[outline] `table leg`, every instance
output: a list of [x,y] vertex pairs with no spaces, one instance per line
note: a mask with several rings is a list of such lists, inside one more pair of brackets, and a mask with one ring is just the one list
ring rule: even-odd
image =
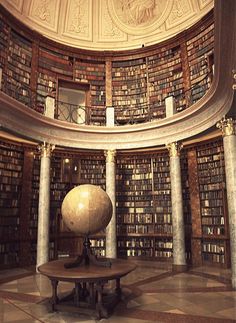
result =
[[106,308],[104,307],[102,295],[103,291],[103,283],[98,283],[96,288],[97,292],[97,302],[96,307],[98,318],[99,319],[104,318],[108,318],[108,312]]
[[80,283],[75,283],[75,293],[74,298],[76,307],[77,306],[79,306],[79,300],[80,288],[80,286],[81,288]]
[[117,278],[116,281],[116,287],[115,291],[118,298],[119,300],[121,297],[122,291],[120,285],[120,278]]
[[89,301],[90,305],[95,306],[96,300],[95,301],[95,296],[94,283],[92,282],[93,283],[89,283]]
[[58,300],[57,291],[58,281],[53,279],[51,280],[52,290],[52,300],[51,298],[52,306],[52,310],[55,311],[55,305],[58,304],[59,298]]

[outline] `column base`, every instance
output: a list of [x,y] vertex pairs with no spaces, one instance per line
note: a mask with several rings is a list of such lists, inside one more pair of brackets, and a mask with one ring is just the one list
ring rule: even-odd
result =
[[232,285],[232,287],[235,291],[236,289],[236,277],[232,277],[231,281]]
[[188,268],[187,264],[183,265],[180,265],[172,264],[172,272],[185,272],[189,269]]

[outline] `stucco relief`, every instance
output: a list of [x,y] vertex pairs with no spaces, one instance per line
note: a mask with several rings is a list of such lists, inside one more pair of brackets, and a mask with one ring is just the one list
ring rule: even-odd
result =
[[120,30],[114,23],[110,15],[108,10],[107,3],[100,3],[104,0],[100,0],[99,3],[99,13],[100,11],[99,20],[100,18],[99,25],[99,31],[98,40],[101,41],[121,40],[123,41],[127,39],[127,35]]
[[43,0],[42,2],[37,4],[34,11],[34,15],[40,19],[40,20],[45,21],[49,23],[51,23],[51,15],[50,8],[49,4],[50,0]]
[[150,23],[154,17],[155,16],[154,12],[156,8],[156,5],[155,0],[122,0],[121,3],[121,7],[122,13],[125,13],[125,15],[122,15],[122,20],[126,23],[130,25],[136,26],[142,24]]
[[167,29],[172,28],[177,25],[181,24],[184,21],[191,18],[194,15],[195,11],[192,5],[192,4],[191,0],[174,0],[173,7],[171,12],[166,22]]
[[22,14],[23,8],[23,0],[15,0],[9,1],[5,3],[2,3],[5,1],[1,0],[0,0],[0,4],[4,4],[5,8],[11,12],[16,12],[20,14]]
[[123,31],[133,35],[137,35],[153,31],[163,24],[163,23],[167,18],[170,13],[173,4],[173,0],[168,1],[164,0],[107,0],[108,9],[110,14],[111,18],[119,28]]
[[17,11],[22,12],[23,0],[12,0],[8,3],[13,7],[17,10]]
[[198,0],[199,4],[200,11],[201,10],[205,8],[205,7],[212,4],[212,0]]
[[32,0],[29,15],[30,19],[31,19],[35,21],[39,24],[54,31],[57,31],[57,25],[59,13],[59,8],[60,2],[56,0]]
[[91,0],[69,0],[68,3],[67,8],[66,19],[65,30],[64,34],[71,37],[77,37],[81,39],[84,39],[91,40],[92,30],[92,4]]
[[89,49],[106,50],[128,49],[137,48],[143,44],[146,46],[154,44],[169,38],[194,24],[210,10],[213,8],[213,0],[0,0],[1,4],[14,15],[18,19],[33,29],[54,40],[76,47]]

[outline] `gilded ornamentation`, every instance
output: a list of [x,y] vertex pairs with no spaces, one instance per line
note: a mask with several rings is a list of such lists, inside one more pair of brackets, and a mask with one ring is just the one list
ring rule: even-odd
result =
[[51,157],[51,154],[55,148],[55,145],[53,145],[49,143],[43,142],[43,143],[38,145],[38,147],[37,147],[40,153],[41,158],[44,157]]
[[221,129],[223,137],[227,136],[234,135],[236,134],[235,127],[236,121],[231,118],[227,118],[224,116],[216,125],[217,128]]
[[108,163],[113,162],[114,164],[116,155],[116,150],[114,149],[110,149],[112,150],[108,150],[104,151],[105,156],[106,158],[106,162]]
[[182,143],[178,142],[174,142],[172,143],[166,144],[166,146],[169,152],[170,157],[175,157],[180,156],[180,152],[183,147]]

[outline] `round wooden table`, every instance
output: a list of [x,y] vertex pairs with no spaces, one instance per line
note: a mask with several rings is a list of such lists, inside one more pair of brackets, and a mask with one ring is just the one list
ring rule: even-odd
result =
[[[50,279],[52,287],[52,295],[51,302],[53,311],[58,310],[65,310],[86,313],[91,313],[91,310],[95,312],[97,318],[108,317],[108,312],[113,309],[121,297],[120,279],[135,269],[137,265],[124,260],[111,260],[111,267],[104,267],[91,264],[87,265],[81,265],[75,268],[64,268],[65,264],[70,263],[75,259],[68,258],[49,262],[38,267],[38,271]],[[70,282],[74,283],[74,288],[71,294],[64,298],[59,298],[57,291],[58,281]],[[115,292],[110,303],[106,301],[107,298],[104,292],[104,285],[112,280],[116,280],[116,285]]]

